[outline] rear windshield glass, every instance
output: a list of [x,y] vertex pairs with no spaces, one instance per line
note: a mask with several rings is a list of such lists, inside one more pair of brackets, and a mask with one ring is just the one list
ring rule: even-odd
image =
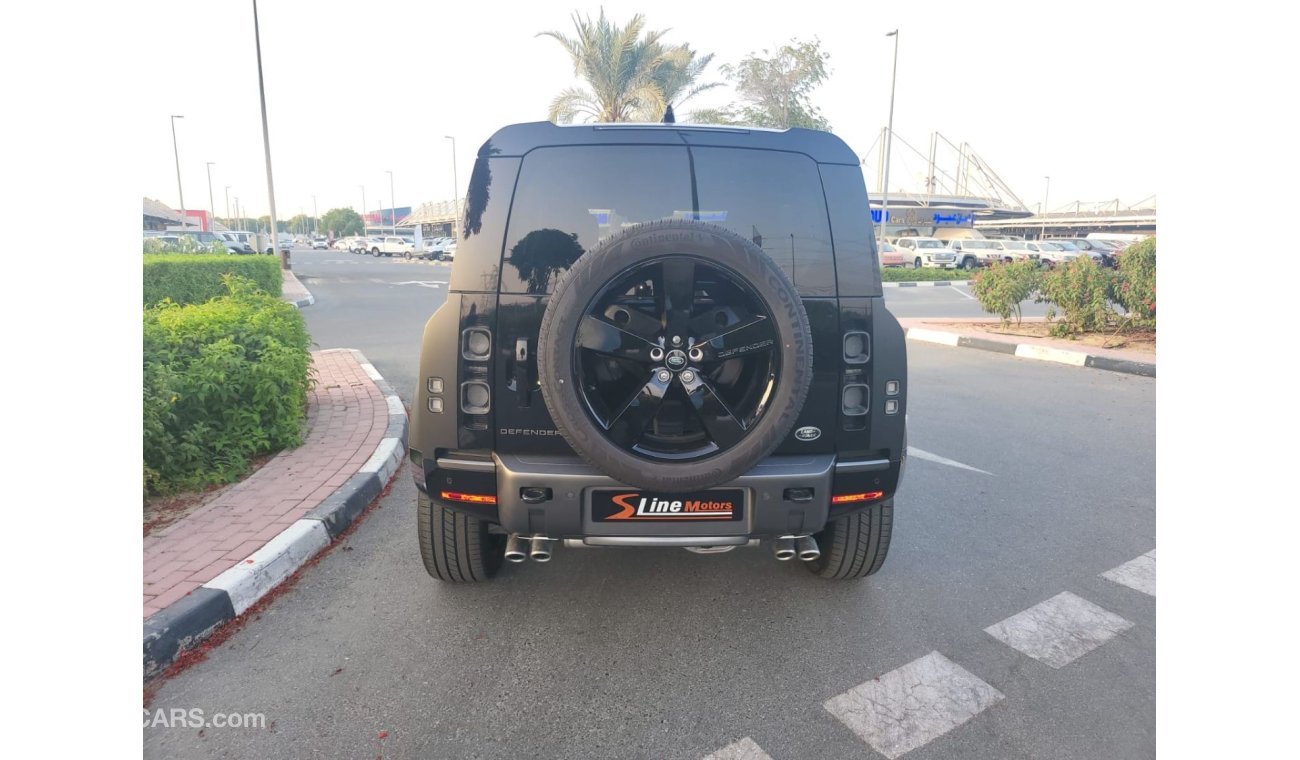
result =
[[[835,273],[830,231],[817,163],[800,154],[731,148],[622,145],[538,148],[524,158],[512,206],[501,271],[501,292],[541,294],[551,292],[560,274],[600,241],[630,225],[664,219],[695,219],[725,227],[758,245],[777,262],[804,296],[835,296]],[[696,181],[692,188],[692,167]]]

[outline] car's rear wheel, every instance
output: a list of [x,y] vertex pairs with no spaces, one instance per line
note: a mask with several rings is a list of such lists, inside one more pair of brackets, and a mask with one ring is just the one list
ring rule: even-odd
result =
[[423,493],[417,493],[417,526],[420,552],[427,572],[436,579],[447,582],[476,582],[488,580],[498,572],[504,559],[505,535],[490,532],[488,523],[444,507]]
[[380,250],[376,247],[371,249],[371,254],[375,257],[379,257],[381,254]]
[[687,219],[633,226],[601,242],[572,265],[551,296],[541,325],[538,356],[542,393],[556,426],[569,444],[592,465],[623,484],[674,493],[708,489],[744,474],[784,440],[803,406],[811,380],[812,345],[807,317],[797,292],[773,260],[754,243],[723,228]]
[[889,500],[827,523],[823,531],[814,535],[821,552],[819,558],[805,563],[809,570],[823,578],[834,579],[852,579],[868,577],[878,571],[887,557],[892,531],[893,503]]

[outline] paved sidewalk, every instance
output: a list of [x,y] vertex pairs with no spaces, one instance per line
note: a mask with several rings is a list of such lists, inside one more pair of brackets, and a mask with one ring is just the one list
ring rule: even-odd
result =
[[[1155,377],[1156,354],[1139,351],[1096,347],[1065,339],[1004,335],[956,326],[960,323],[983,322],[996,323],[1000,321],[996,318],[902,318],[898,320],[910,339],[1012,354],[1021,358],[1052,361],[1080,366]],[[1025,317],[1024,322],[1043,322],[1044,318]]]
[[214,494],[190,514],[144,537],[143,577],[146,675],[155,672],[222,622],[240,614],[330,542],[376,496],[404,459],[407,421],[404,408],[390,387],[360,353],[346,348],[312,352],[315,384],[309,395],[306,436],[301,447],[278,454],[248,478]]
[[283,280],[282,291],[282,297],[300,308],[314,304],[314,297],[305,287],[291,270],[282,269]]

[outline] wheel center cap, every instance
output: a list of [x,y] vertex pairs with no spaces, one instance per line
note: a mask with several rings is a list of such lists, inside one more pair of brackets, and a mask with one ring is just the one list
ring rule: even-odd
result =
[[685,367],[687,363],[687,356],[685,352],[676,349],[667,353],[665,357],[665,363],[668,368],[677,372]]

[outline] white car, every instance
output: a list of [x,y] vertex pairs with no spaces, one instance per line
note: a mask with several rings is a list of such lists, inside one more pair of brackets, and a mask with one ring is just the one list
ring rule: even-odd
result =
[[329,247],[329,241],[323,237],[316,238],[312,238],[311,245],[312,250],[327,250]]
[[450,239],[443,250],[442,255],[443,260],[454,261],[457,247],[457,243],[454,239]]
[[255,252],[249,240],[248,233],[240,233],[232,231],[225,231],[216,233],[229,253],[236,254],[251,254]]
[[1039,254],[1040,261],[1049,268],[1068,262],[1081,254],[1077,249],[1071,253],[1055,243],[1044,241],[1028,241],[1024,244],[1031,251]]
[[954,269],[958,266],[957,254],[940,239],[926,237],[903,237],[894,241],[894,245],[899,248],[906,258],[910,259],[915,268],[931,268]]
[[1039,261],[1039,253],[1029,249],[1024,241],[1008,239],[987,241],[992,244],[991,257],[998,261],[1008,263],[1027,260]]
[[372,238],[368,243],[370,253],[377,257],[381,255],[387,256],[400,255],[410,259],[415,253],[415,247],[413,242],[400,236],[383,236],[385,237]]
[[995,241],[983,239],[950,240],[949,246],[956,252],[959,259],[959,267],[968,270],[981,266],[987,266],[993,263],[1003,261],[999,251],[995,245]]

